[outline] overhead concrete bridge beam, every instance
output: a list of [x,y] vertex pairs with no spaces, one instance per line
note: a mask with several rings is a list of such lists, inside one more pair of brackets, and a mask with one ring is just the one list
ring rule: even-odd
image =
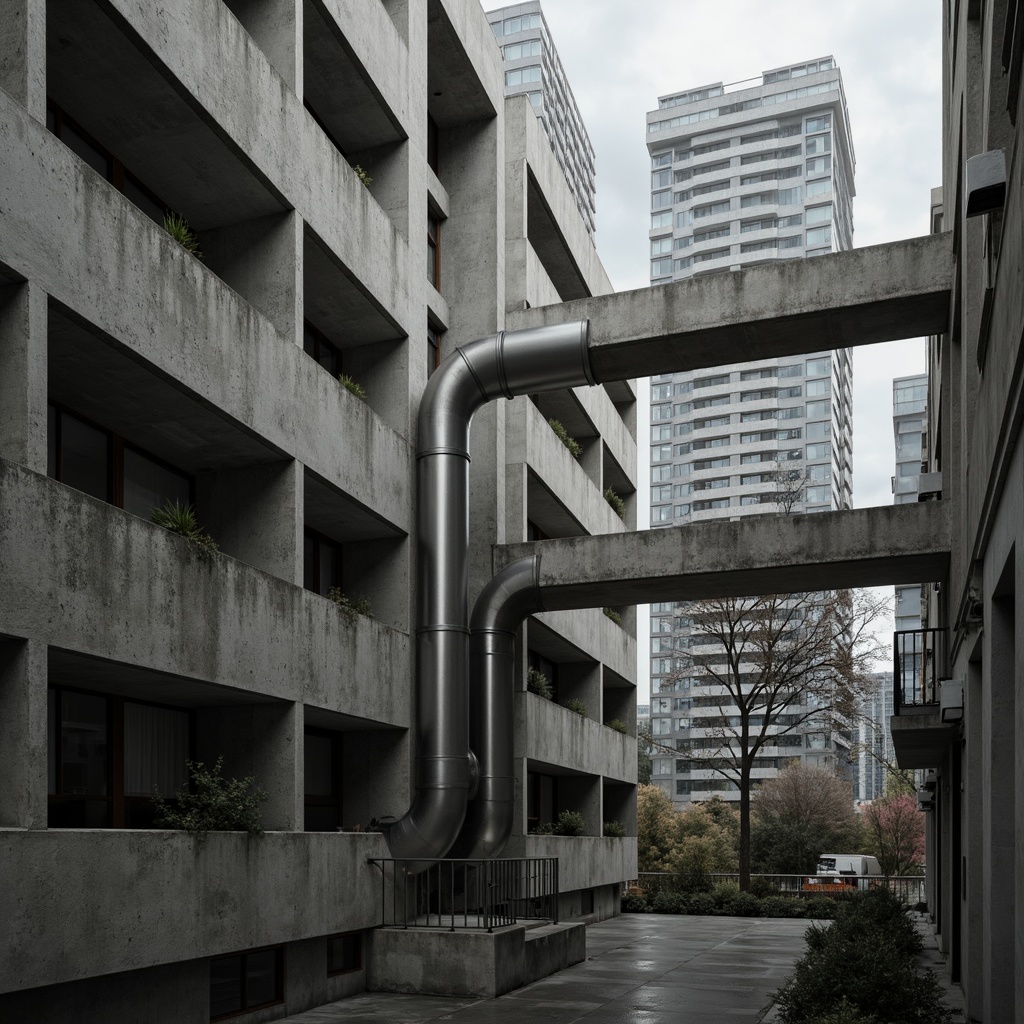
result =
[[945,580],[950,560],[950,525],[947,505],[938,501],[806,515],[708,522],[636,533],[575,537],[495,547],[495,569],[531,554],[541,554],[539,583],[545,607],[552,610],[706,598],[800,592]]
[[948,326],[953,268],[951,232],[883,244],[810,259],[774,262],[735,273],[723,273],[508,313],[506,327],[512,330],[590,319],[590,359],[596,378],[602,382],[744,362],[944,333]]

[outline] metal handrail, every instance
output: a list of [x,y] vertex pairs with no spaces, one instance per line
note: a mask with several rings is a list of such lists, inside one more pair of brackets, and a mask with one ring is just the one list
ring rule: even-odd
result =
[[484,929],[488,932],[517,923],[519,919],[543,919],[558,924],[559,883],[558,858],[441,859],[427,863],[421,860],[389,858],[368,858],[381,872],[381,919],[384,926],[409,928]]
[[934,705],[939,702],[939,680],[943,677],[948,631],[947,627],[896,631],[894,635],[894,713],[898,714],[901,707]]

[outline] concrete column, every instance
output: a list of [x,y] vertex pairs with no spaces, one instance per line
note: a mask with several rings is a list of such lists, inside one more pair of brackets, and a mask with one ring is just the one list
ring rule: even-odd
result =
[[46,119],[46,0],[5,0],[0,18],[0,87],[26,108],[31,116],[44,123]]
[[984,707],[982,730],[983,770],[982,774],[984,855],[983,860],[983,898],[987,911],[983,939],[983,988],[986,999],[983,1016],[986,1021],[1014,1021],[1015,935],[1016,892],[1015,875],[1015,825],[1017,753],[1015,749],[1016,708],[1015,691],[1016,644],[1015,639],[1015,603],[1012,592],[1007,595],[992,597],[986,617],[984,664],[989,698]]
[[303,0],[229,0],[227,5],[260,48],[276,71],[301,100],[303,95],[302,87]]
[[225,553],[272,575],[301,586],[303,581],[303,466],[295,460],[203,473],[197,479],[197,519]]
[[28,282],[0,288],[0,456],[42,474],[47,472],[47,295],[37,286]]
[[202,232],[200,242],[206,264],[226,283],[269,320],[283,336],[298,344],[302,345],[302,257],[303,221],[297,213],[290,211]]
[[0,641],[0,828],[46,829],[48,780],[47,773],[47,649],[45,644],[24,640]]
[[197,760],[210,765],[223,754],[225,776],[238,778],[253,776],[256,783],[268,793],[268,799],[262,806],[262,826],[267,831],[302,830],[304,801],[303,780],[303,704],[282,702],[273,704],[238,705],[198,709],[197,714]]

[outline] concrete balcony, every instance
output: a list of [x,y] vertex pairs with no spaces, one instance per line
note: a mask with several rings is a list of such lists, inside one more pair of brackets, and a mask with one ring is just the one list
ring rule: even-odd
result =
[[[517,694],[517,721],[525,723],[525,756],[533,761],[550,762],[553,751],[558,751],[558,765],[580,773],[603,776],[621,781],[636,781],[636,740],[533,694]],[[547,854],[529,854],[529,856],[547,856]]]
[[637,874],[637,852],[635,838],[574,837],[528,835],[512,837],[504,855],[511,857],[555,857],[559,859],[559,885],[562,892],[620,883],[625,879],[635,878]]
[[411,672],[411,646],[408,634],[360,615],[351,621],[332,602],[223,555],[201,556],[181,537],[55,481],[0,460],[0,560],[6,585],[0,589],[0,634],[40,641],[54,648],[172,677],[168,685],[203,683],[236,691],[222,691],[225,700],[292,701],[388,727],[409,727],[408,679]]
[[381,834],[300,833],[272,832],[250,838],[246,833],[209,833],[204,841],[178,831],[56,830],[27,831],[0,829],[0,864],[6,879],[17,879],[17,884],[0,886],[0,990],[14,991],[336,933],[375,927],[381,923],[380,875],[366,858],[388,856]]

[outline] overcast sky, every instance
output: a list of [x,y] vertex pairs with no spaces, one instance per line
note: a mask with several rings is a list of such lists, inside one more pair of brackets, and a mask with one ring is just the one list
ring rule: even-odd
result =
[[[645,113],[657,107],[657,96],[719,81],[727,84],[757,77],[765,70],[827,55],[834,55],[843,75],[855,151],[854,245],[865,246],[925,234],[928,230],[930,189],[940,183],[941,72],[940,55],[940,6],[932,0],[788,0],[772,3],[731,0],[712,2],[657,0],[542,0],[543,11],[597,155],[597,249],[617,291],[648,285],[649,159],[646,148]],[[890,503],[894,455],[891,421],[891,379],[925,370],[923,340],[857,349],[854,353],[854,504],[860,507]],[[497,0],[483,0],[486,11],[507,5]],[[647,431],[640,429],[641,465]],[[646,402],[638,422],[646,424]]]

